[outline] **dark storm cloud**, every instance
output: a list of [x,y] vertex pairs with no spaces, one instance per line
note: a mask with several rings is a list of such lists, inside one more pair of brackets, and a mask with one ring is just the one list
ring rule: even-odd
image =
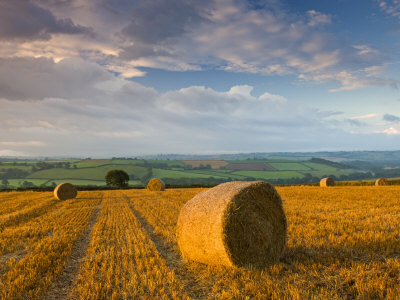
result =
[[390,122],[400,122],[400,117],[398,117],[394,115],[389,114],[386,114],[383,116],[383,120]]
[[51,38],[51,34],[63,33],[64,34],[91,34],[91,30],[86,27],[74,24],[71,19],[67,18],[63,19],[57,19],[50,11],[36,5],[30,1],[24,0],[13,1],[1,0],[0,3],[0,39],[9,40],[9,39],[32,40],[48,40]]

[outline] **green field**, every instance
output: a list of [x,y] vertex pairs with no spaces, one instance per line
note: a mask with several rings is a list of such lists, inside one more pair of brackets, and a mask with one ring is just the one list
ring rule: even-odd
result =
[[97,167],[89,168],[82,168],[72,169],[56,168],[38,171],[31,174],[26,178],[33,179],[45,179],[45,178],[53,180],[62,179],[75,179],[96,180],[100,180],[104,181],[105,176],[108,171],[115,169],[120,169],[125,171],[130,175],[132,174],[138,177],[144,176],[148,170],[144,167],[132,165],[105,165]]
[[19,165],[15,166],[11,165],[0,165],[0,173],[3,172],[4,172],[8,169],[12,168],[13,169],[17,169],[30,172],[32,168],[32,166],[23,166]]
[[321,171],[334,172],[338,170],[337,168],[327,165],[318,163],[308,162],[303,162],[302,164],[312,169],[317,171]]
[[24,178],[26,179],[8,179],[9,185],[9,186],[16,187],[22,186],[23,182],[26,181],[33,183],[35,186],[39,186],[49,181],[48,179],[28,179]]
[[[196,179],[202,184],[221,182],[233,180],[247,180],[251,178],[259,180],[266,180],[276,183],[291,184],[297,182],[302,178],[316,182],[324,176],[334,176],[347,175],[354,171],[335,168],[329,161],[325,163],[283,159],[257,159],[225,160],[230,164],[243,164],[242,169],[230,170],[223,167],[219,169],[212,169],[205,166],[188,166],[183,161],[173,160],[167,160],[119,159],[90,159],[80,160],[73,159],[69,160],[59,160],[4,162],[0,165],[0,176],[6,176],[11,187],[20,187],[25,180],[31,182],[36,186],[44,185],[49,186],[54,183],[69,182],[78,186],[86,186],[90,185],[99,186],[105,186],[105,176],[108,171],[116,169],[124,170],[130,177],[129,186],[145,186],[150,178],[157,178],[164,179],[171,184],[179,184],[179,180],[182,179],[183,184],[197,184]],[[249,164],[261,164],[269,164],[274,170],[255,171],[249,170]],[[10,168],[15,170],[11,172],[4,171]],[[39,170],[32,173],[32,169]],[[8,186],[3,184],[3,188]]]
[[304,175],[298,172],[294,171],[237,171],[231,174],[240,175],[248,177],[252,177],[258,179],[262,179],[266,180],[273,179],[281,179],[296,178],[300,178],[304,177]]
[[292,162],[271,162],[268,164],[277,170],[282,171],[308,171],[312,169],[308,166],[302,163]]
[[200,174],[195,172],[189,171],[178,171],[153,168],[152,171],[152,177],[159,178],[172,178],[176,179],[183,178],[207,178],[211,177],[218,178],[225,178],[214,174],[210,174],[210,172]]

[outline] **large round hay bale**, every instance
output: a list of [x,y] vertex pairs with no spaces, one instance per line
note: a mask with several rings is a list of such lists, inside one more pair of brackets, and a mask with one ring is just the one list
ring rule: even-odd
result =
[[159,179],[155,178],[152,178],[148,183],[146,188],[151,191],[163,191],[165,189],[165,185],[163,181]]
[[388,183],[386,178],[378,178],[375,182],[375,186],[383,186],[388,184]]
[[335,186],[335,182],[332,178],[328,177],[321,179],[320,182],[320,186],[323,187]]
[[74,198],[77,196],[77,191],[75,187],[72,184],[68,183],[60,183],[54,190],[54,195],[56,199],[61,200],[73,199]]
[[286,217],[283,210],[281,198],[273,186],[266,182],[258,181],[251,182],[230,182],[222,184],[198,194],[184,205],[179,216],[177,226],[177,236],[178,244],[183,256],[187,259],[206,264],[232,266],[252,266],[260,268],[277,262],[285,248],[287,227]]

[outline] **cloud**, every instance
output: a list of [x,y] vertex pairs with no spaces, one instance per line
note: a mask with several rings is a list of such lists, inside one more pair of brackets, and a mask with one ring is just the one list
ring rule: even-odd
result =
[[395,122],[393,123],[400,122],[400,117],[393,115],[389,114],[386,114],[383,116],[383,120],[390,122]]
[[29,156],[30,154],[21,151],[17,151],[8,149],[0,149],[0,157],[16,157],[25,156]]
[[314,26],[326,24],[330,24],[331,22],[331,16],[318,12],[314,10],[310,10],[306,12],[308,13],[309,19],[308,25],[313,27]]
[[182,0],[171,0],[167,2],[163,1],[143,1],[134,6],[131,15],[131,21],[127,26],[122,29],[122,34],[136,42],[153,45],[175,37],[180,36],[185,33],[188,28],[195,26],[199,23],[205,21],[203,7],[207,7],[211,1],[204,1],[200,4],[192,3]]
[[55,63],[52,59],[27,57],[23,58],[17,57],[12,58],[0,58],[0,98],[15,100],[43,99],[47,97],[72,98],[92,97],[99,94],[95,84],[100,82],[109,80],[111,76],[108,72],[96,64],[84,61],[82,59],[74,58],[65,59]]
[[2,141],[1,143],[0,141],[0,145],[14,147],[41,147],[46,146],[46,144],[40,141]]
[[[384,70],[382,64],[389,59],[378,48],[365,44],[353,44],[332,35],[321,26],[332,23],[331,16],[314,10],[309,10],[303,16],[292,14],[287,10],[283,9],[278,1],[260,1],[253,4],[242,1],[225,0],[208,2],[200,7],[193,5],[189,6],[180,4],[183,8],[179,10],[182,15],[177,20],[178,28],[171,22],[175,15],[160,2],[154,1],[133,10],[133,20],[121,32],[132,41],[132,45],[124,47],[119,57],[124,60],[129,60],[138,67],[143,66],[179,70],[187,70],[201,68],[216,68],[233,72],[244,72],[268,75],[274,74],[278,75],[297,74],[301,80],[310,80],[319,83],[336,83],[339,87],[329,90],[335,92],[358,89],[371,86],[388,85],[394,86],[398,84],[397,80],[381,77]],[[146,22],[157,19],[158,26],[152,26]],[[139,13],[147,18],[144,22],[141,17],[135,15]],[[172,9],[181,0],[172,2]]]
[[[153,89],[145,87],[137,83],[119,78],[115,78],[97,86],[102,97],[93,96],[77,100],[47,97],[40,101],[22,101],[0,100],[0,110],[2,145],[9,151],[18,151],[35,155],[81,155],[96,156],[137,155],[145,153],[199,153],[222,152],[233,149],[244,152],[251,151],[276,151],[336,149],[350,148],[357,144],[361,148],[375,147],[371,140],[379,141],[381,135],[388,136],[382,127],[374,138],[369,135],[352,134],[352,127],[333,112],[324,112],[303,103],[291,101],[279,95],[266,92],[259,96],[253,96],[253,87],[246,85],[233,86],[225,91],[218,91],[202,86],[193,86],[163,93],[158,93]],[[362,131],[367,132],[372,126],[364,126]],[[361,116],[351,121],[357,121],[367,117]]]
[[397,19],[399,19],[398,20],[400,24],[400,1],[396,0],[388,0],[386,1],[378,1],[381,9],[383,11],[387,14]]
[[358,116],[352,117],[348,119],[352,120],[368,119],[379,117],[381,115],[377,113],[371,113],[369,114]]
[[388,128],[382,131],[382,133],[384,133],[388,135],[398,135],[400,134],[400,130],[394,127],[389,127],[391,128]]
[[[209,0],[200,2],[183,0],[159,1],[121,1],[39,0],[35,3],[24,0],[2,4],[10,7],[14,17],[4,17],[0,23],[4,36],[3,43],[0,37],[0,57],[6,58],[19,57],[46,57],[57,62],[70,58],[79,58],[99,65],[106,70],[119,74],[123,79],[146,75],[142,67],[179,71],[212,69],[268,75],[295,75],[301,81],[311,81],[321,84],[335,84],[329,91],[337,92],[383,85],[397,86],[398,80],[383,76],[388,73],[383,66],[391,59],[380,49],[368,44],[350,42],[330,33],[331,16],[315,10],[310,10],[303,13],[293,13],[278,0],[247,1],[243,0]],[[26,14],[31,15],[29,29],[18,34],[19,25],[14,20],[23,20]]]
[[0,39],[9,40],[17,39],[26,41],[29,40],[49,40],[52,34],[90,34],[91,30],[86,27],[74,24],[71,19],[67,18],[61,19],[57,19],[50,11],[39,6],[27,0],[21,0],[17,1],[0,1]]

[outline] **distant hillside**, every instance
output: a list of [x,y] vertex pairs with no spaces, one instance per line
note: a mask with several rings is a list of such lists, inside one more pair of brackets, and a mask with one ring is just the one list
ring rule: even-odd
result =
[[346,161],[350,160],[373,161],[395,161],[400,162],[400,150],[396,151],[341,151],[301,152],[260,152],[248,153],[226,154],[204,155],[198,155],[166,154],[143,156],[139,157],[144,159],[175,160],[235,160],[258,159],[278,159],[301,160],[306,160],[314,158],[319,158],[332,161]]
[[[130,177],[129,186],[144,187],[151,178],[161,178],[167,185],[178,186],[211,186],[224,182],[237,180],[242,181],[263,180],[276,184],[294,184],[319,182],[320,178],[328,176],[341,181],[371,179],[374,175],[364,168],[354,171],[356,168],[348,165],[348,161],[340,163],[316,157],[304,159],[274,158],[264,159],[258,158],[252,158],[229,160],[188,160],[120,158],[106,159],[62,160],[32,160],[0,161],[0,172],[1,188],[8,188],[51,187],[63,182],[69,182],[78,186],[105,186],[104,177],[109,170],[118,169],[126,171]],[[395,177],[400,175],[396,168],[378,170],[374,168],[374,174],[389,173]]]

